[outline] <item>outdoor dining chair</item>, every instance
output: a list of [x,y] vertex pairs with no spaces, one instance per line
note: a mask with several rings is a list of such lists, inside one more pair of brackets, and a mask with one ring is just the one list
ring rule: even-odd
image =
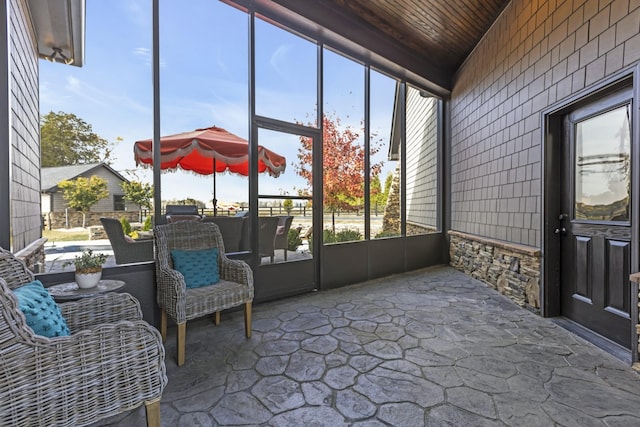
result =
[[254,291],[252,270],[245,261],[229,259],[226,255],[222,236],[217,225],[209,222],[181,221],[155,227],[157,299],[161,312],[161,333],[164,341],[166,337],[168,316],[177,324],[177,363],[180,367],[185,361],[186,335],[186,322],[210,314],[214,314],[214,324],[219,324],[221,310],[244,305],[245,333],[248,339],[251,335],[251,313]]
[[273,263],[275,254],[275,243],[276,233],[279,221],[278,217],[273,217],[270,216],[266,217],[259,217],[259,237],[258,235],[259,243],[259,257],[270,257],[270,262]]
[[277,216],[278,220],[278,224],[274,241],[274,249],[284,249],[284,260],[287,261],[287,253],[289,244],[288,237],[289,232],[294,216]]
[[[10,252],[0,248],[0,426],[84,426],[145,404],[148,426],[160,427],[160,399],[167,382],[164,360],[164,350],[159,332],[143,320],[139,302],[128,293],[107,293],[57,305],[23,263]],[[56,330],[55,335],[41,332]]]

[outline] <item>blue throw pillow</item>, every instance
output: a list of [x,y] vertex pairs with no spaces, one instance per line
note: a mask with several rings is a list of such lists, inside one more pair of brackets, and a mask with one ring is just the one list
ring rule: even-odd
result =
[[187,288],[195,288],[214,284],[219,281],[218,260],[218,252],[217,248],[211,248],[200,250],[172,250],[171,253],[174,269],[183,274]]
[[35,334],[51,338],[59,336],[70,336],[70,331],[64,319],[58,306],[39,280],[35,280],[31,282],[13,290],[18,300],[19,309],[24,313],[27,324],[33,330]]

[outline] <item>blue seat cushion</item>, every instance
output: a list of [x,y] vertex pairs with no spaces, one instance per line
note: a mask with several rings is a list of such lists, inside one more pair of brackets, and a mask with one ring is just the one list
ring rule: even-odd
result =
[[218,257],[218,248],[210,248],[199,250],[179,250],[175,249],[171,251],[174,269],[180,272],[184,277],[187,288],[196,288],[216,284],[219,280]]
[[14,293],[18,300],[19,309],[24,313],[26,319],[27,325],[33,330],[35,334],[51,338],[59,336],[70,336],[70,331],[59,307],[39,280],[35,280],[13,290]]

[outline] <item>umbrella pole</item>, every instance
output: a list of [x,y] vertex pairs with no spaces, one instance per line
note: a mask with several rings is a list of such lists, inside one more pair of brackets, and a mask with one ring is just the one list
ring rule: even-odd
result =
[[214,156],[213,161],[213,217],[217,216],[217,208],[216,189],[216,174],[217,176],[216,167],[216,160]]

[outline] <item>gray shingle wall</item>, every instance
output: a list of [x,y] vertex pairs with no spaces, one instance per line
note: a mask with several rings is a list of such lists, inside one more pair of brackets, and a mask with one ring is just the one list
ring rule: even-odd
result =
[[11,136],[11,215],[12,251],[19,251],[41,236],[40,195],[40,184],[39,115],[38,64],[35,36],[31,28],[26,0],[10,0],[9,5],[10,48]]
[[544,108],[573,94],[639,60],[640,56],[640,0],[513,0],[456,74],[451,100],[451,179],[452,229],[522,244],[540,247],[541,201],[541,112]]
[[436,98],[421,96],[419,90],[409,87],[407,92],[406,131],[406,144],[407,158],[406,173],[407,221],[412,224],[437,228],[437,175],[438,171],[437,156],[437,120],[438,104]]

